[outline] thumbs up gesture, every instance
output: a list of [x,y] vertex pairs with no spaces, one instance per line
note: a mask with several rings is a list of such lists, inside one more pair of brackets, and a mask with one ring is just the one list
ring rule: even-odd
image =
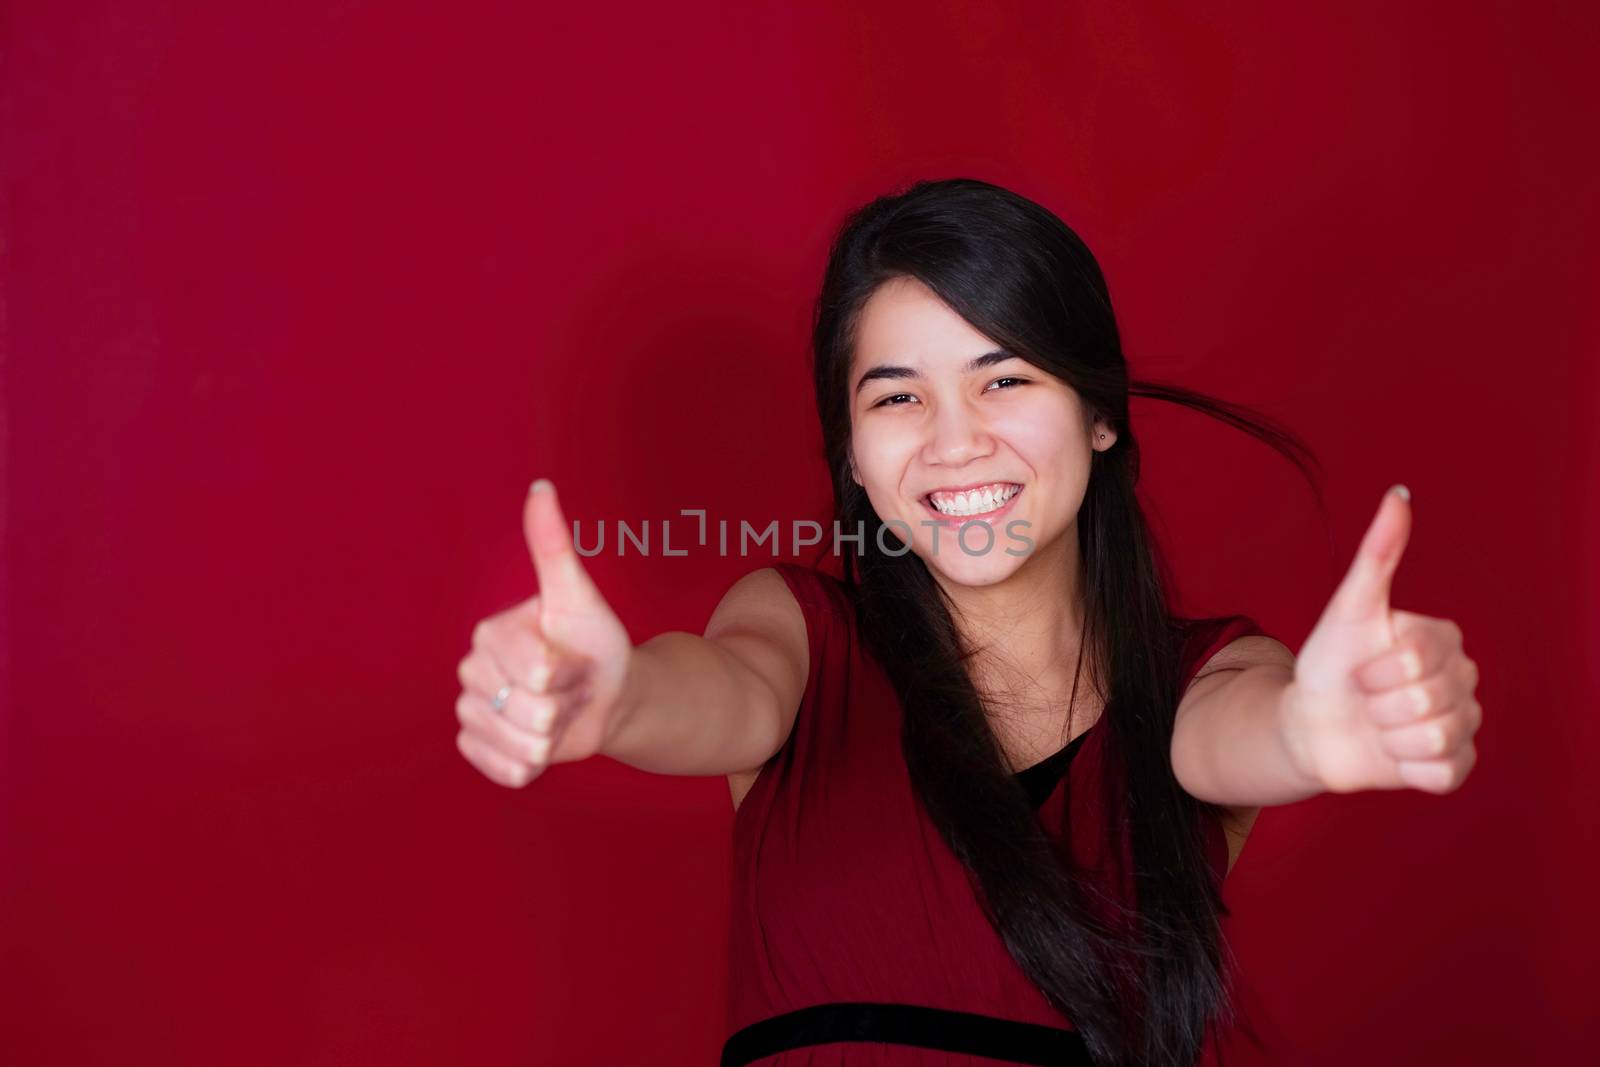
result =
[[599,751],[613,721],[633,649],[628,633],[590,578],[576,552],[553,485],[542,478],[534,483],[524,504],[523,525],[540,592],[528,600],[478,623],[472,634],[472,649],[457,668],[462,690],[455,709],[461,726],[456,745],[465,759],[491,780],[514,789],[530,783],[550,764],[587,758]]
[[1408,540],[1412,518],[1409,492],[1399,485],[1385,494],[1349,569],[1299,653],[1284,705],[1285,737],[1295,765],[1327,790],[1338,793],[1372,789],[1414,788],[1433,793],[1451,792],[1465,779],[1477,758],[1472,738],[1482,722],[1482,709],[1475,697],[1478,667],[1463,651],[1461,629],[1451,621],[1393,609],[1390,605],[1390,584]]

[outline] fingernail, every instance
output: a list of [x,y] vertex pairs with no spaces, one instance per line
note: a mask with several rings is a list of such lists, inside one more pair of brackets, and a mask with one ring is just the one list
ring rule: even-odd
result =
[[529,680],[529,688],[535,692],[542,692],[551,677],[551,668],[546,664],[541,663],[532,668]]
[[549,489],[552,484],[549,479],[541,477],[533,481],[529,489],[530,495],[534,493]]
[[547,701],[536,710],[533,719],[533,727],[537,732],[546,733],[551,729],[555,715],[555,709],[553,701]]
[[1411,498],[1410,490],[1403,484],[1397,484],[1391,487],[1390,491],[1396,493],[1403,499],[1409,502]]
[[1419,656],[1412,650],[1408,650],[1401,655],[1402,670],[1406,681],[1414,681],[1420,678],[1422,670]]
[[1431,709],[1431,702],[1426,692],[1420,687],[1413,685],[1409,690],[1413,706],[1414,715],[1419,718],[1425,716]]

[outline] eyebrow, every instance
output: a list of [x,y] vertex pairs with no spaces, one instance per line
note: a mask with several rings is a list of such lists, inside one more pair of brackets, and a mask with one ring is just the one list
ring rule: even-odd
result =
[[[901,365],[883,364],[874,367],[863,374],[855,389],[856,395],[870,382],[876,380],[891,380],[914,379],[921,377],[919,372],[913,368]],[[969,374],[1011,359],[1018,358],[1015,354],[1004,350],[994,350],[977,356],[966,363],[962,370],[962,374]]]

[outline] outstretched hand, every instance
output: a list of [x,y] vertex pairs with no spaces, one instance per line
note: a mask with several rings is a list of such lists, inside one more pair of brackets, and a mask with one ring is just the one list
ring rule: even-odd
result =
[[523,531],[538,581],[539,594],[503,612],[480,621],[473,631],[472,649],[457,668],[463,689],[455,707],[462,727],[456,738],[460,753],[491,780],[514,789],[539,776],[548,764],[578,760],[598,753],[614,723],[633,648],[629,635],[582,565],[552,484],[542,478],[531,486],[523,511]]
[[1407,544],[1412,520],[1409,492],[1399,485],[1386,492],[1349,569],[1296,658],[1294,679],[1286,695],[1284,730],[1289,749],[1298,768],[1329,791],[1341,793],[1372,789],[1414,788],[1433,793],[1447,793],[1461,785],[1477,759],[1473,738],[1482,721],[1482,709],[1475,696],[1479,668],[1463,651],[1461,629],[1452,621],[1391,608],[1390,583]]

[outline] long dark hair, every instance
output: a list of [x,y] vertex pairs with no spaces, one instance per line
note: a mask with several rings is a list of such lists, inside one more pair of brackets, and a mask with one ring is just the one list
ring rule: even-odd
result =
[[[1132,395],[1176,402],[1225,421],[1280,451],[1309,478],[1321,507],[1318,461],[1298,438],[1243,408],[1173,385],[1130,380],[1105,279],[1084,241],[1048,209],[1001,187],[969,178],[919,182],[851,211],[833,241],[813,322],[815,392],[840,529],[866,531],[858,551],[843,552],[845,576],[865,642],[890,677],[904,706],[903,750],[917,794],[950,848],[969,871],[986,912],[1016,962],[1083,1035],[1096,1062],[1191,1066],[1198,1057],[1208,1024],[1234,1017],[1218,917],[1226,912],[1204,851],[1201,817],[1219,810],[1190,796],[1176,781],[1170,764],[1184,624],[1169,612],[1170,576],[1135,496],[1140,449],[1128,416]],[[965,664],[979,651],[962,640],[937,582],[919,555],[882,551],[897,545],[851,475],[850,367],[861,310],[878,286],[897,277],[914,277],[993,342],[1072,386],[1095,418],[1106,418],[1119,435],[1111,448],[1096,452],[1078,521],[1085,625],[1073,695],[1087,655],[1090,678],[1107,700],[1101,726],[1109,766],[1127,769],[1105,777],[1109,841],[1121,842],[1118,807],[1129,811],[1137,906],[1108,918],[1097,909],[1110,903],[1058,853],[1006,762]]]

